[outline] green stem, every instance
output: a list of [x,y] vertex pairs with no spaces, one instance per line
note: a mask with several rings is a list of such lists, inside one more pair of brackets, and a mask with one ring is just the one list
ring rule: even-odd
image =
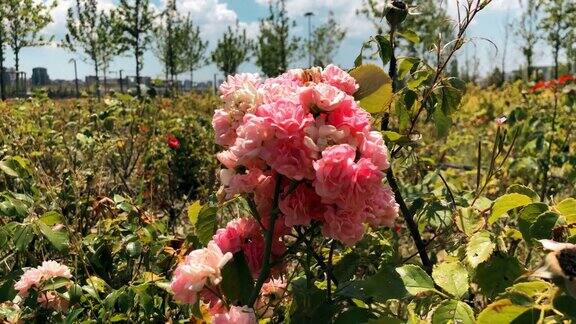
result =
[[271,264],[270,259],[271,255],[275,224],[279,214],[278,205],[280,193],[281,183],[281,176],[277,174],[274,195],[273,208],[270,213],[270,217],[268,225],[268,228],[265,232],[265,244],[264,248],[263,257],[262,268],[257,279],[254,289],[252,292],[248,305],[253,308],[253,304],[254,305],[260,293],[261,288],[268,277],[270,273]]

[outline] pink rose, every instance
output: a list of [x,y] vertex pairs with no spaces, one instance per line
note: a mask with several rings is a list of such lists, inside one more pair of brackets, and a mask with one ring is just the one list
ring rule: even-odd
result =
[[331,63],[330,65],[326,66],[322,72],[322,77],[325,82],[335,87],[336,87],[350,95],[353,95],[359,87],[356,83],[355,79],[346,72]]
[[228,76],[225,82],[222,83],[219,87],[219,91],[223,100],[227,101],[239,91],[243,89],[256,89],[260,86],[261,82],[260,77],[256,74],[244,73],[240,73],[242,74],[230,75]]
[[212,125],[216,135],[216,143],[223,146],[228,146],[233,145],[236,138],[236,129],[233,127],[230,114],[222,109],[216,109],[212,121]]
[[227,228],[234,228],[240,237],[243,241],[252,238],[256,237],[257,235],[261,235],[261,231],[260,226],[257,221],[253,218],[238,218],[231,221],[227,224]]
[[231,306],[228,313],[214,315],[212,319],[212,324],[256,324],[257,320],[254,311],[246,306],[242,307],[236,306]]
[[366,134],[360,148],[361,156],[365,158],[369,158],[380,170],[387,170],[390,166],[388,158],[388,150],[386,146],[381,133],[376,131],[373,131]]
[[231,169],[235,169],[238,164],[238,158],[232,151],[228,150],[224,151],[222,151],[216,154],[216,157],[220,163],[222,163],[226,168]]
[[388,188],[381,187],[367,200],[365,212],[367,216],[366,222],[374,228],[385,226],[392,228],[398,215],[399,210],[399,206],[396,202],[392,190]]
[[213,237],[213,241],[219,246],[223,253],[229,252],[231,253],[235,253],[241,250],[242,240],[240,235],[236,229],[232,227],[227,227],[223,229],[218,229]]
[[246,258],[247,263],[250,270],[253,276],[253,277],[257,277],[261,270],[262,266],[264,246],[264,242],[263,237],[258,237],[243,245],[242,250]]
[[298,180],[313,178],[312,158],[313,152],[305,144],[303,137],[292,137],[272,140],[262,149],[261,156],[266,163],[275,171],[291,179]]
[[337,88],[327,84],[322,83],[314,85],[313,92],[314,102],[316,106],[320,109],[324,111],[330,112],[334,110],[345,100],[355,100],[348,96],[343,92]]
[[298,136],[302,133],[303,129],[312,123],[313,119],[312,115],[299,104],[286,100],[280,100],[270,104],[264,104],[257,108],[257,115],[261,117],[265,118],[265,123],[270,125],[271,128],[275,130],[275,136],[278,138],[283,138],[293,136]]
[[322,216],[322,209],[321,198],[316,193],[313,188],[302,182],[294,191],[286,196],[280,201],[279,206],[280,210],[285,217],[284,221],[286,226],[291,227],[297,225],[309,225],[312,219],[320,220]]
[[322,232],[324,236],[336,239],[348,246],[352,246],[360,240],[363,236],[365,231],[363,223],[365,219],[363,212],[353,212],[338,208],[328,207],[324,214],[324,220],[322,228]]
[[245,174],[236,174],[232,176],[229,182],[227,192],[231,198],[234,194],[252,193],[255,189],[258,186],[265,180],[266,176],[260,169],[252,168],[247,170]]
[[354,162],[356,154],[356,150],[348,144],[333,145],[322,152],[322,158],[314,162],[315,176],[314,185],[316,193],[322,198],[322,202],[327,203],[332,203],[345,201],[349,198],[350,194],[353,189],[356,173],[356,166]]
[[205,248],[192,251],[176,269],[174,272],[171,284],[172,291],[176,300],[184,303],[193,304],[197,301],[198,294],[209,281],[212,285],[217,285],[222,281],[221,272],[222,267],[233,257],[231,253],[224,253],[214,241],[210,241],[207,247]]
[[349,98],[347,98],[340,103],[334,111],[327,115],[327,123],[336,127],[339,129],[343,129],[347,130],[349,134],[354,134],[359,132],[363,132],[369,129],[370,122],[368,113],[358,106],[356,102]]

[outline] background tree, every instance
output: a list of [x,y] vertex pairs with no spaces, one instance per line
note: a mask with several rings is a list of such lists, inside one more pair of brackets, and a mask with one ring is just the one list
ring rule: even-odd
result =
[[154,14],[150,5],[150,0],[120,0],[117,11],[119,26],[123,33],[122,41],[126,48],[132,51],[135,61],[135,65],[137,89],[138,96],[141,96],[141,72],[143,65],[143,57],[145,52],[148,48],[152,40]]
[[[32,0],[2,0],[6,24],[5,29],[7,37],[7,43],[11,49],[14,55],[15,70],[20,72],[20,53],[23,48],[41,46],[46,44],[52,41],[53,37],[46,37],[40,33],[52,20],[50,10],[56,6],[56,1],[47,6],[43,1],[39,2]],[[16,79],[17,91],[19,86],[19,76],[17,73]]]
[[520,51],[522,52],[526,62],[526,72],[529,81],[532,78],[533,70],[534,51],[535,47],[539,41],[539,3],[535,0],[527,0],[524,6],[524,10],[518,21],[516,32],[516,35],[518,39]]
[[311,51],[314,65],[319,66],[324,66],[330,63],[333,59],[346,35],[346,30],[338,24],[334,17],[334,13],[330,11],[326,22],[317,28],[314,31],[309,50]]
[[83,52],[83,61],[91,61],[93,66],[96,80],[96,93],[99,100],[101,96],[100,89],[100,72],[106,69],[113,58],[124,50],[120,41],[120,35],[119,30],[115,25],[116,20],[112,13],[108,14],[103,11],[99,11],[97,7],[97,0],[77,0],[75,6],[68,9],[66,25],[68,31],[61,45],[65,48],[73,52]]
[[[418,55],[430,59],[435,59],[434,55],[430,51],[440,35],[444,41],[452,38],[452,28],[449,17],[442,1],[426,1],[408,0],[404,2],[412,9],[409,10],[417,14],[410,14],[401,25],[399,32],[410,30],[414,32],[419,36],[420,40],[417,44],[409,42],[399,42],[398,49],[411,56]],[[363,0],[362,6],[356,13],[364,16],[370,20],[378,34],[383,34],[388,26],[384,17],[385,7],[388,0]]]
[[189,14],[184,23],[185,38],[184,43],[183,57],[181,61],[184,66],[181,67],[182,71],[189,71],[190,73],[191,86],[193,86],[194,76],[194,71],[207,64],[206,51],[208,45],[208,41],[204,41],[201,37],[199,26],[196,26],[190,16]]
[[211,58],[221,72],[226,76],[237,73],[238,67],[248,59],[248,55],[252,46],[251,41],[247,38],[245,29],[240,29],[238,22],[233,30],[229,25],[227,30],[219,40],[215,48],[211,54]]
[[183,58],[184,42],[186,37],[184,27],[184,23],[180,15],[178,14],[175,0],[169,0],[165,9],[161,15],[161,22],[154,30],[156,45],[154,52],[158,59],[163,63],[165,72],[165,81],[166,93],[171,86],[173,91],[176,77],[179,72],[179,67],[183,64],[179,61]]
[[290,36],[290,29],[295,26],[295,21],[291,20],[287,17],[287,12],[285,6],[285,0],[276,0],[269,3],[269,16],[260,21],[260,33],[255,47],[256,65],[259,66],[263,73],[270,77],[278,75],[286,71],[290,62],[298,57],[298,49],[300,46],[300,38]]
[[576,12],[576,2],[573,0],[542,0],[541,4],[543,5],[543,16],[539,25],[544,33],[545,39],[552,48],[554,63],[554,70],[555,78],[559,78],[560,55],[561,51],[568,47],[574,45],[570,43],[571,39],[570,35],[574,32],[574,12]]

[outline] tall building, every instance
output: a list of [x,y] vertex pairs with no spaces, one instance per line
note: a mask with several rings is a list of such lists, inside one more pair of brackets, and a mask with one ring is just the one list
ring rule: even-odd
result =
[[34,68],[33,67],[31,80],[33,86],[45,86],[49,84],[50,80],[46,68],[38,67]]

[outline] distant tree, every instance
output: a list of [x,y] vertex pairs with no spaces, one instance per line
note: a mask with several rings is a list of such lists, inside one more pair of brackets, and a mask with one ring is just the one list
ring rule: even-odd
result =
[[183,56],[185,34],[183,18],[178,13],[175,0],[169,0],[164,10],[161,14],[161,20],[154,30],[155,42],[156,46],[154,52],[157,57],[164,65],[166,90],[168,93],[169,85],[174,85],[177,74],[179,74],[179,68],[182,64],[180,61]]
[[155,16],[150,5],[150,0],[120,0],[117,11],[119,27],[123,33],[122,41],[126,48],[131,51],[135,59],[135,64],[137,88],[137,94],[141,97],[141,72],[143,65],[143,57],[145,52],[149,47],[152,40],[154,26],[153,21]]
[[208,45],[208,41],[204,41],[202,40],[199,26],[196,26],[190,16],[189,14],[184,24],[185,37],[182,64],[181,70],[190,72],[191,83],[193,86],[194,75],[194,71],[200,68],[208,63],[208,60],[206,56],[206,50]]
[[263,73],[270,77],[279,75],[287,70],[290,62],[299,56],[298,50],[300,46],[300,38],[290,35],[291,28],[295,27],[295,21],[291,20],[287,17],[287,12],[285,6],[285,0],[276,0],[270,1],[269,8],[269,16],[260,21],[260,32],[255,47],[256,65],[259,66]]
[[66,25],[68,31],[64,39],[61,44],[61,46],[73,52],[83,52],[83,61],[91,61],[94,68],[96,80],[96,93],[99,100],[101,96],[100,89],[100,71],[106,72],[112,59],[125,50],[120,40],[121,34],[116,25],[116,19],[113,12],[107,13],[103,11],[99,11],[97,7],[97,0],[77,0],[75,6],[68,9]]
[[520,49],[525,59],[527,68],[527,74],[529,81],[532,77],[533,71],[533,63],[535,52],[534,54],[535,47],[539,41],[540,34],[539,23],[540,18],[539,13],[540,6],[539,5],[538,0],[527,0],[524,5],[524,10],[518,21],[516,31],[516,35],[518,39]]
[[559,60],[561,51],[574,44],[568,43],[574,39],[569,36],[576,31],[574,28],[574,12],[576,12],[576,2],[573,0],[540,0],[543,8],[543,16],[539,25],[544,33],[545,39],[551,47],[553,53],[555,78],[559,78],[559,70],[560,64]]
[[[42,35],[41,32],[52,20],[50,10],[56,6],[56,1],[48,5],[43,1],[38,2],[33,0],[2,0],[2,6],[4,7],[3,14],[6,22],[5,29],[7,37],[7,43],[13,52],[16,72],[20,70],[20,53],[23,48],[41,46],[48,44],[53,38]],[[18,73],[17,75],[16,84],[19,84]]]
[[455,59],[450,62],[450,76],[457,78],[460,78],[458,60]]
[[310,48],[306,48],[312,53],[313,64],[317,66],[324,66],[330,63],[338,50],[342,42],[346,35],[346,30],[338,24],[334,17],[334,13],[330,11],[326,22],[314,30],[310,44]]
[[[445,43],[450,41],[453,35],[449,16],[446,9],[443,5],[444,1],[424,1],[409,0],[404,1],[415,14],[410,14],[400,27],[399,33],[408,30],[414,31],[419,36],[421,40],[417,45],[409,42],[400,42],[398,48],[408,55],[418,55],[422,57],[435,58],[435,56],[429,51],[437,42],[439,35]],[[384,18],[385,12],[385,7],[388,0],[362,0],[362,7],[355,13],[358,15],[363,15],[371,21],[378,35],[383,34],[388,26]]]
[[247,38],[245,29],[241,30],[237,22],[234,30],[230,25],[227,30],[219,40],[214,50],[211,54],[211,58],[218,68],[225,76],[237,73],[238,68],[243,62],[247,61],[249,52],[252,46],[251,41]]

